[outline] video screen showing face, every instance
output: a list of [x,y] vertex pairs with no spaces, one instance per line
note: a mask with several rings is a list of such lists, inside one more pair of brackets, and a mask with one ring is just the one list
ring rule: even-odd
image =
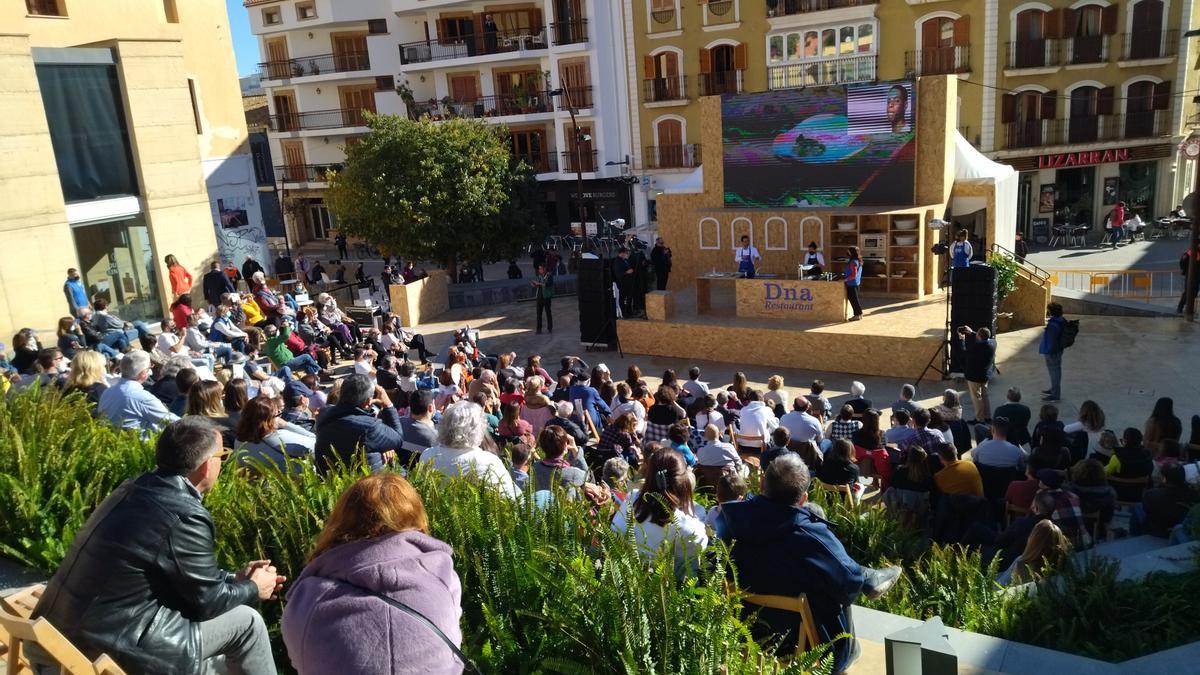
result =
[[915,169],[915,89],[911,81],[773,91],[724,97],[722,101],[725,198],[726,207],[902,206],[913,205]]

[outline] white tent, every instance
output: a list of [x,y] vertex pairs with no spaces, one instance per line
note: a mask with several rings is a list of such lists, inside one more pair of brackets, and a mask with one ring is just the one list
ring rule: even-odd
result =
[[[1013,167],[993,161],[981,153],[956,131],[955,136],[955,186],[969,184],[994,186],[994,211],[995,235],[992,242],[1011,250],[1015,250],[1017,196],[1019,179],[1017,171]],[[957,195],[952,188],[950,210],[951,215],[966,215],[989,207],[987,196],[978,195]]]

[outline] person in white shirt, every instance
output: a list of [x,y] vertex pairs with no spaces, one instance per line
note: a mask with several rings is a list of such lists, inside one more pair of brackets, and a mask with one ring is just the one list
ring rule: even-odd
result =
[[204,366],[208,368],[210,373],[215,369],[215,360],[212,354],[204,354],[198,351],[189,350],[187,345],[176,332],[176,327],[173,319],[168,316],[163,318],[161,323],[162,331],[156,340],[155,351],[160,354],[163,358],[168,359],[176,354],[189,355],[193,364],[197,366]]
[[793,400],[792,410],[781,417],[778,424],[789,431],[791,442],[798,443],[813,441],[819,444],[823,437],[822,427],[820,421],[808,412],[811,405],[809,399],[803,396],[798,396]]
[[751,245],[749,236],[743,235],[741,238],[741,246],[735,250],[735,261],[738,265],[738,274],[743,278],[754,279],[757,266],[761,263],[762,259],[757,248]]
[[630,495],[612,520],[611,527],[618,534],[631,533],[641,555],[645,558],[652,558],[662,550],[672,555],[677,575],[695,574],[699,568],[700,558],[708,543],[708,536],[703,521],[705,510],[693,501],[693,482],[682,455],[670,449],[657,449],[642,464],[643,485],[640,491]]
[[813,241],[808,244],[808,250],[803,260],[803,265],[810,267],[806,272],[806,276],[813,277],[818,277],[823,274],[826,263],[822,252],[818,250],[817,243]]
[[187,348],[193,351],[205,354],[211,354],[221,361],[227,368],[233,360],[234,356],[232,347],[227,344],[209,341],[205,336],[205,331],[197,323],[196,313],[188,316],[188,326],[184,340]]
[[356,347],[354,357],[354,370],[356,374],[361,374],[366,375],[374,380],[376,374],[376,370],[372,364],[377,355],[374,351],[368,348],[360,347]]
[[420,456],[420,461],[429,463],[440,473],[448,477],[460,476],[496,489],[503,495],[515,499],[520,493],[503,461],[495,454],[482,449],[484,438],[488,431],[488,425],[481,406],[468,401],[460,401],[446,408],[438,427],[438,446],[427,448]]
[[644,434],[646,426],[646,409],[640,401],[632,398],[632,390],[627,382],[622,381],[616,384],[616,390],[617,394],[616,403],[612,408],[610,419],[615,420],[625,413],[631,413],[635,419],[635,432],[639,435]]
[[720,437],[724,437],[727,431],[727,424],[725,418],[717,409],[717,401],[710,393],[701,399],[701,408],[695,416],[696,426],[699,430],[711,425],[718,429]]
[[700,399],[708,395],[710,390],[708,384],[699,380],[701,372],[698,367],[691,367],[689,371],[689,379],[681,385],[682,389],[693,399]]
[[1004,417],[997,417],[992,420],[991,427],[991,439],[984,441],[971,450],[971,460],[977,464],[992,467],[1020,469],[1024,467],[1026,455],[1023,449],[1007,441],[1007,437],[1010,426],[1008,419]]
[[764,440],[743,440],[743,436],[755,436],[765,439],[769,438],[774,429],[780,424],[771,408],[762,402],[760,394],[752,389],[747,392],[748,404],[741,410],[738,428],[738,442],[739,450],[744,449],[753,452],[760,452],[764,446]]

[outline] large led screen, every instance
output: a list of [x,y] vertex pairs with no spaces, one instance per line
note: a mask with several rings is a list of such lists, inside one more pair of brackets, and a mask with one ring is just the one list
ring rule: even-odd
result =
[[726,207],[885,206],[912,205],[914,198],[915,148],[915,89],[912,82],[882,83],[785,90],[729,96],[722,99],[725,200]]

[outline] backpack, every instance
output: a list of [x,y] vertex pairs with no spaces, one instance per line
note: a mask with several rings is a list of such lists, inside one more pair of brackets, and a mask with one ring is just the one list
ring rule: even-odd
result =
[[1060,336],[1060,342],[1061,348],[1065,350],[1073,345],[1079,333],[1079,320],[1065,320]]

